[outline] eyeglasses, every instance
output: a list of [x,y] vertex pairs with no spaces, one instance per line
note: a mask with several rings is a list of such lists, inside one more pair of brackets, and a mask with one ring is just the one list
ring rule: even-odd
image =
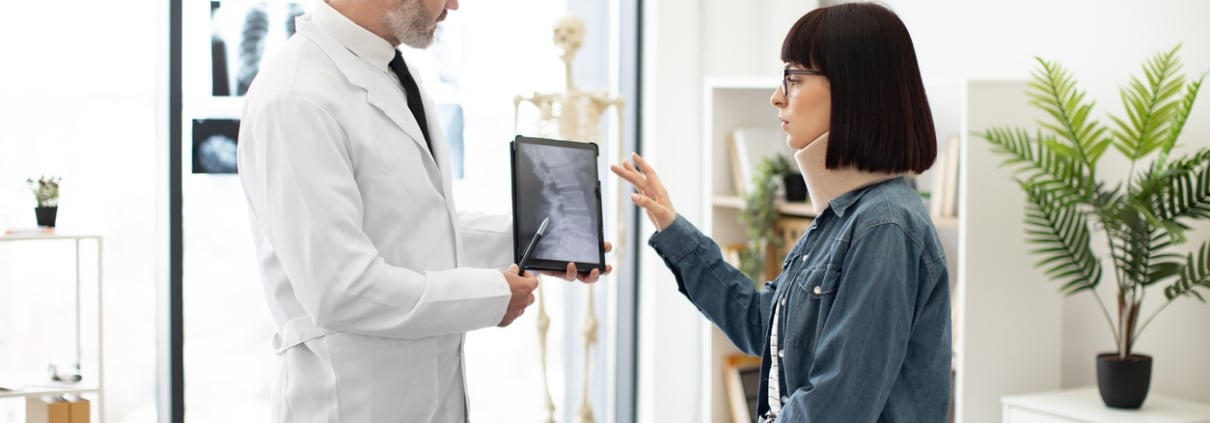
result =
[[781,83],[782,95],[789,96],[788,86],[790,75],[805,75],[826,76],[823,72],[815,70],[801,69],[793,69],[785,68],[783,71],[783,75]]

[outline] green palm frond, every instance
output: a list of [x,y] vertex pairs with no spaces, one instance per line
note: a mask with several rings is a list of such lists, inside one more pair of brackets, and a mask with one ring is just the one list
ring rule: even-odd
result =
[[[1110,145],[1111,140],[1105,136],[1106,128],[1088,117],[1095,103],[1091,102],[1084,102],[1085,93],[1077,89],[1071,75],[1057,63],[1038,58],[1036,60],[1041,68],[1033,73],[1034,81],[1029,83],[1027,94],[1031,100],[1031,104],[1045,111],[1054,119],[1055,123],[1039,122],[1041,126],[1054,132],[1067,142],[1072,156],[1090,169],[1094,169],[1099,158]],[[1064,150],[1056,150],[1057,153],[1066,154]]]
[[1146,173],[1137,183],[1138,195],[1129,201],[1149,210],[1154,210],[1155,215],[1160,221],[1176,222],[1182,219],[1203,219],[1210,218],[1210,149],[1204,148],[1193,154],[1176,160],[1168,164],[1162,169],[1156,169]]
[[1099,284],[1101,276],[1101,267],[1098,259],[1092,251],[1088,217],[1079,208],[1078,203],[1067,200],[1044,187],[1027,182],[1020,182],[1028,201],[1025,221],[1027,228],[1028,241],[1039,246],[1030,252],[1043,256],[1036,264],[1052,279],[1063,284],[1059,290],[1069,295],[1087,289],[1095,288]]
[[1152,252],[1151,258],[1151,262],[1144,285],[1150,285],[1177,276],[1183,268],[1183,261],[1185,257],[1179,254],[1168,252],[1168,248],[1172,246],[1171,238],[1166,231],[1158,229],[1153,229],[1150,239],[1150,248]]
[[994,152],[1006,156],[1000,166],[1011,168],[1017,177],[1038,185],[1042,185],[1055,189],[1056,193],[1070,200],[1085,198],[1096,192],[1095,182],[1082,162],[1067,154],[1059,154],[1055,152],[1066,147],[1052,135],[1039,132],[1036,138],[1031,139],[1026,131],[1021,129],[994,127],[979,135],[991,143]]
[[1109,114],[1116,126],[1112,131],[1114,147],[1133,163],[1166,145],[1170,135],[1169,126],[1174,122],[1173,115],[1178,112],[1182,103],[1178,97],[1185,82],[1183,75],[1177,73],[1182,66],[1176,55],[1179,45],[1171,50],[1158,54],[1142,66],[1147,83],[1140,81],[1138,77],[1132,77],[1127,87],[1121,90],[1121,96],[1130,122]]
[[1174,114],[1172,124],[1169,125],[1162,151],[1165,156],[1173,149],[1179,136],[1183,129],[1201,86],[1208,73],[1204,73],[1196,80],[1192,81],[1186,85],[1185,95],[1182,98]]
[[1195,297],[1204,303],[1205,299],[1195,288],[1199,287],[1210,290],[1210,242],[1202,243],[1201,250],[1189,253],[1179,273],[1179,279],[1164,289],[1165,296],[1170,300],[1182,295],[1187,295]]
[[1109,241],[1113,247],[1111,253],[1115,266],[1119,273],[1119,285],[1137,284],[1142,282],[1145,276],[1150,271],[1150,244],[1144,239],[1140,239],[1139,232],[1145,229],[1138,227],[1144,225],[1139,218],[1139,221],[1133,222],[1124,228],[1121,235],[1111,236]]

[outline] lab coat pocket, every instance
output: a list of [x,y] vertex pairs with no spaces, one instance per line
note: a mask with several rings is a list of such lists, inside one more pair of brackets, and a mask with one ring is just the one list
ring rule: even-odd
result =
[[335,378],[328,361],[329,355],[324,338],[318,337],[298,344],[282,352],[282,372],[278,381],[282,396],[283,406],[273,421],[288,422],[329,422],[337,420],[333,414],[336,399],[333,395]]
[[436,394],[438,365],[436,338],[407,339],[385,338],[341,333],[327,336],[331,347],[333,364],[337,377],[337,386],[342,420],[353,421],[427,421],[437,402]]

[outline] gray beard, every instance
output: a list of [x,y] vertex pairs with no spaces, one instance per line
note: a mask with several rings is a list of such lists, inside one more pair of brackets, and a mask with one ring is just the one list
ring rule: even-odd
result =
[[431,23],[425,20],[427,15],[418,0],[404,3],[400,8],[386,14],[386,23],[389,29],[393,33],[400,43],[416,49],[425,49],[434,43],[435,27],[430,28]]

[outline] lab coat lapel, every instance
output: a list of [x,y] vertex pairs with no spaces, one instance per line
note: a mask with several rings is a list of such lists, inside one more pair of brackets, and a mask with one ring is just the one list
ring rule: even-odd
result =
[[[378,74],[329,35],[313,28],[309,21],[299,21],[299,32],[311,38],[322,48],[351,83],[365,90],[368,103],[379,110],[404,132],[409,140],[399,140],[403,142],[414,142],[419,150],[428,153],[420,155],[432,183],[448,198],[449,181],[445,181],[434,153],[430,152],[418,124],[408,108],[405,96],[398,86],[382,75]],[[432,113],[432,106],[421,89],[426,106],[426,117],[429,122],[435,122],[436,117]],[[435,150],[443,150],[437,146],[444,142],[434,137],[433,142]]]

